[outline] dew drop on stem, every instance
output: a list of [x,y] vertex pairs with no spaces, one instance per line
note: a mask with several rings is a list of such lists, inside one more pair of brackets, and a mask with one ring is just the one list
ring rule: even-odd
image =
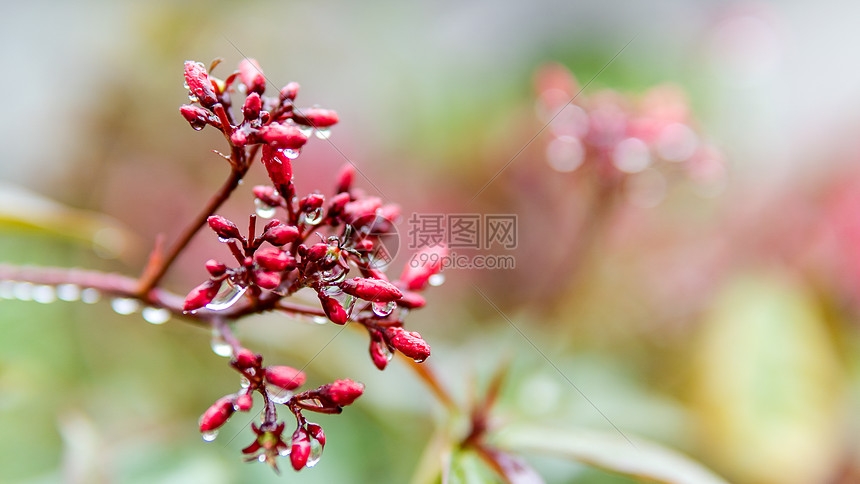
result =
[[35,287],[32,292],[33,301],[44,304],[51,303],[56,301],[56,292],[54,286],[45,285],[41,285]]
[[247,289],[245,286],[236,285],[228,279],[224,279],[218,292],[209,304],[205,307],[210,310],[217,311],[228,309],[238,301]]
[[385,317],[391,314],[396,306],[396,304],[393,300],[388,302],[371,302],[371,308],[374,313],[375,314],[380,317]]
[[306,467],[311,468],[315,466],[320,460],[323,452],[323,447],[321,443],[316,439],[310,437],[310,453],[308,459],[306,463]]
[[224,357],[233,357],[233,351],[231,345],[226,341],[218,330],[213,328],[210,344],[212,350],[216,355]]
[[271,219],[276,213],[276,207],[271,206],[259,199],[254,199],[255,207],[255,211],[258,216],[265,219]]
[[166,323],[170,318],[171,315],[169,310],[162,308],[146,307],[142,310],[141,314],[144,320],[152,324],[158,325]]
[[331,129],[329,128],[318,128],[315,130],[315,134],[318,139],[327,140],[330,138],[331,134]]
[[111,301],[111,306],[113,310],[117,313],[121,315],[129,315],[139,310],[140,306],[139,302],[137,300],[129,298],[116,298]]
[[81,288],[74,284],[61,284],[56,287],[56,292],[57,298],[63,301],[69,302],[76,301],[81,297]]
[[97,302],[101,299],[101,293],[97,289],[91,288],[86,288],[81,291],[80,295],[80,299],[83,303],[88,304],[93,304]]
[[267,393],[270,400],[274,403],[279,404],[283,404],[287,402],[292,398],[293,394],[290,390],[278,387],[274,385],[267,385]]

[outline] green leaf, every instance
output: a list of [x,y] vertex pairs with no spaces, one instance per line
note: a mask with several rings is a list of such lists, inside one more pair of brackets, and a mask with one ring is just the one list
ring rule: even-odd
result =
[[118,222],[111,218],[94,212],[71,208],[19,187],[3,185],[0,188],[0,230],[20,230],[37,234],[41,234],[91,245],[100,255],[108,257],[118,257],[127,252],[135,237]]
[[636,439],[629,441],[619,434],[591,431],[580,431],[519,425],[506,427],[498,432],[498,446],[517,452],[535,453],[544,456],[556,456],[600,468],[605,470],[660,483],[671,484],[727,484],[727,482],[687,456],[652,442]]

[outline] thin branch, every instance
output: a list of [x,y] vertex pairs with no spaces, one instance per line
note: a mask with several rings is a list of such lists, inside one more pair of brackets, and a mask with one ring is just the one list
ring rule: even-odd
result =
[[0,264],[0,280],[5,280],[53,286],[71,284],[84,288],[92,288],[107,296],[130,298],[136,299],[150,306],[166,309],[176,316],[198,325],[207,325],[215,313],[202,309],[194,314],[183,313],[184,297],[162,289],[153,289],[141,295],[138,290],[138,281],[133,278],[113,273],[106,273],[98,271],[52,267],[34,267]]
[[219,190],[214,194],[205,207],[185,229],[166,255],[158,260],[158,264],[147,268],[141,276],[136,290],[138,295],[146,294],[158,284],[177,257],[183,251],[194,236],[206,223],[208,218],[227,200],[232,192],[236,189],[247,170],[247,165],[239,168],[233,168],[228,178]]

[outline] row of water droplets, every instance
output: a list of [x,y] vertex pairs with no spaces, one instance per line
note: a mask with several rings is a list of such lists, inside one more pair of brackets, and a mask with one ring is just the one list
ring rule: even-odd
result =
[[[31,301],[44,304],[52,303],[56,301],[72,302],[79,301],[88,304],[93,304],[101,300],[102,295],[97,289],[82,287],[75,284],[43,285],[26,282],[6,280],[0,282],[0,299],[27,301]],[[110,305],[117,314],[128,315],[140,311],[143,319],[152,324],[164,324],[170,319],[170,311],[166,309],[147,306],[143,306],[138,300],[129,298],[113,298]]]

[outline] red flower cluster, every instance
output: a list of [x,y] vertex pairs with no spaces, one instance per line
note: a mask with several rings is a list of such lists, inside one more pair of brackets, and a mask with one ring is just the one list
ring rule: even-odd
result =
[[539,98],[536,106],[541,122],[546,123],[552,136],[546,147],[546,160],[556,171],[569,172],[585,168],[596,171],[606,183],[617,183],[632,176],[631,184],[650,185],[666,183],[662,179],[680,175],[696,182],[701,189],[708,190],[719,188],[724,181],[725,171],[721,155],[713,147],[703,140],[692,119],[687,101],[679,90],[664,86],[653,89],[635,103],[628,97],[609,90],[587,96],[579,95],[580,88],[574,76],[563,66],[552,63],[538,71],[536,81]]
[[[352,404],[363,392],[364,386],[351,380],[339,380],[310,391],[293,394],[295,390],[304,384],[306,377],[302,371],[286,366],[262,366],[262,356],[242,347],[231,360],[231,366],[242,375],[242,388],[239,392],[221,397],[199,419],[199,428],[206,441],[214,440],[218,431],[236,411],[249,412],[253,407],[253,392],[259,393],[263,399],[262,424],[252,426],[257,438],[242,451],[252,455],[247,459],[270,463],[277,471],[276,457],[289,455],[293,469],[298,470],[316,465],[325,444],[325,436],[321,426],[307,421],[302,412],[309,411],[328,414],[341,412],[343,407]],[[286,423],[277,419],[277,404],[286,406],[297,420],[297,426],[289,444],[281,437]]]
[[[300,198],[296,195],[292,164],[312,133],[327,140],[330,127],[339,121],[336,112],[319,108],[296,109],[293,103],[300,87],[295,83],[288,84],[274,97],[264,96],[267,82],[257,62],[247,58],[223,81],[210,75],[199,62],[185,63],[185,79],[193,104],[182,106],[180,112],[195,130],[210,125],[222,132],[241,162],[230,156],[234,169],[246,170],[258,149],[272,185],[254,187],[256,215],[251,215],[246,235],[234,222],[216,214],[208,218],[208,226],[229,249],[237,263],[232,267],[213,259],[204,263],[210,278],[191,290],[184,303],[185,312],[212,311],[225,321],[271,309],[328,319],[339,326],[353,322],[364,326],[370,335],[370,357],[376,367],[383,370],[396,350],[420,363],[430,356],[430,347],[418,333],[403,329],[403,317],[410,310],[424,306],[425,302],[419,291],[425,289],[428,278],[442,269],[438,264],[405,269],[400,280],[390,281],[382,270],[388,259],[382,238],[392,233],[401,211],[397,205],[385,203],[353,186],[355,172],[349,164],[338,174],[333,195],[312,193]],[[303,419],[302,410],[336,414],[362,394],[364,386],[346,379],[295,395],[290,393],[305,382],[305,374],[287,366],[262,367],[262,357],[244,349],[233,355],[232,366],[243,375],[243,390],[220,399],[201,416],[200,429],[208,439],[236,410],[247,411],[253,407],[252,392],[261,393],[265,405],[262,424],[253,428],[257,438],[244,452],[273,465],[277,456],[289,454],[294,469],[315,465],[326,439],[320,427]],[[284,423],[277,420],[276,404],[287,405],[299,423],[288,444],[282,437]],[[320,308],[301,307],[283,300],[303,289],[312,289],[320,302]],[[230,111],[231,97],[237,90],[245,93],[241,122],[234,121]],[[271,219],[258,233],[257,217]]]

